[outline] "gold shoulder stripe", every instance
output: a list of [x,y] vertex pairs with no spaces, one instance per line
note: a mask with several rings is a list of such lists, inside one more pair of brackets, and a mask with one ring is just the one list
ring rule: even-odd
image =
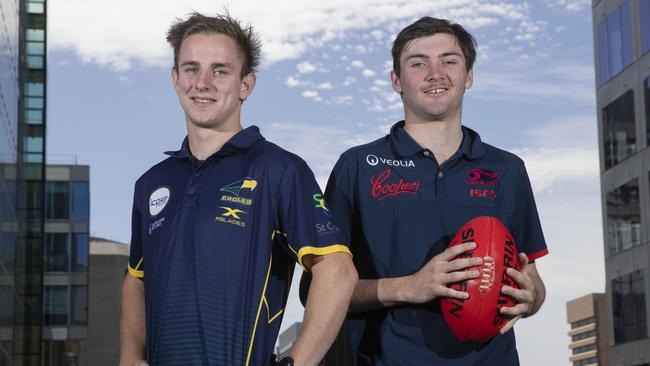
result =
[[137,270],[128,265],[128,273],[133,276],[137,278],[144,278],[144,271],[140,270]]
[[340,252],[346,253],[352,256],[352,254],[347,246],[340,244],[330,245],[332,246],[322,247],[317,247],[307,246],[303,247],[299,250],[297,255],[299,264],[305,269],[302,259],[305,255],[315,255],[319,256],[324,255]]

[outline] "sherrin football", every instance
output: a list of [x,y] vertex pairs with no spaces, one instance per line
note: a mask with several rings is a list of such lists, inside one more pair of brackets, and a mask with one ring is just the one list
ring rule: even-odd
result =
[[445,298],[441,299],[441,306],[444,318],[451,329],[458,339],[462,341],[471,341],[486,342],[496,335],[510,318],[500,313],[500,307],[510,307],[514,305],[513,299],[501,293],[501,287],[505,285],[518,288],[517,283],[506,274],[506,268],[511,267],[519,270],[520,266],[515,242],[505,225],[495,217],[480,216],[466,223],[457,233],[449,245],[452,246],[474,241],[477,245],[475,249],[461,254],[458,258],[479,257],[483,259],[483,265],[468,268],[467,270],[477,269],[480,273],[479,278],[449,284],[449,288],[469,293],[469,299],[461,299]]

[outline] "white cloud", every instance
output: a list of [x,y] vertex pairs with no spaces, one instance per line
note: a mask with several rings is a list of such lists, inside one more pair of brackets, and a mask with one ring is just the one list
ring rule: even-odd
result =
[[315,101],[321,101],[322,99],[318,92],[316,91],[310,90],[306,90],[302,92],[301,95],[302,96],[306,98],[311,99]]
[[370,33],[370,34],[374,39],[379,41],[380,40],[383,38],[384,34],[381,30],[375,30]]
[[[194,10],[209,14],[228,6],[230,13],[247,23],[253,24],[262,37],[265,64],[301,57],[306,51],[343,38],[346,33],[353,30],[384,29],[392,34],[418,16],[429,14],[452,18],[474,30],[486,26],[501,23],[510,23],[530,18],[529,8],[524,4],[474,0],[442,0],[434,2],[426,0],[338,0],[307,2],[296,0],[265,1],[261,0],[243,0],[238,2],[197,0],[183,2],[143,0],[134,2],[129,0],[114,0],[109,2],[96,0],[68,0],[48,3],[48,39],[51,50],[70,49],[80,55],[83,60],[121,70],[130,68],[135,63],[143,66],[170,67],[172,60],[171,51],[164,38],[169,25],[178,17],[182,17]],[[139,14],[147,14],[146,23],[138,19]],[[299,9],[300,16],[287,9]],[[361,45],[367,52],[370,45]]]
[[296,66],[298,70],[301,74],[310,73],[316,71],[316,66],[312,64],[307,61],[305,61],[296,65]]
[[285,84],[287,86],[291,88],[301,85],[301,82],[297,79],[292,76],[289,76],[286,81]]
[[364,63],[362,61],[358,60],[353,60],[350,65],[351,67],[360,69],[365,67]]
[[354,99],[354,97],[349,95],[343,95],[339,96],[336,96],[332,98],[332,101],[336,104],[340,104],[351,105]]
[[586,148],[555,148],[519,149],[513,149],[513,152],[523,159],[525,163],[535,192],[543,192],[554,188],[561,183],[591,181],[598,180],[599,157],[597,148],[590,149]]
[[568,12],[575,13],[580,11],[586,8],[591,8],[592,0],[553,0],[547,2],[548,6],[551,8],[564,10]]
[[346,76],[344,81],[343,84],[344,86],[348,86],[356,82],[356,78],[350,76]]
[[333,89],[333,86],[331,82],[324,82],[320,84],[316,87],[319,89],[329,90]]
[[377,75],[376,74],[374,71],[373,71],[369,69],[365,69],[362,71],[362,75],[367,78],[371,78]]

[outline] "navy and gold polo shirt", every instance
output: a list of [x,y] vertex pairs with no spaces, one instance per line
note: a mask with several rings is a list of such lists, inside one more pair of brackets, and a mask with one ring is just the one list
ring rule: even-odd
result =
[[338,229],[331,223],[331,216],[312,173],[303,160],[267,141],[261,136],[257,127],[252,126],[236,134],[217,153],[202,162],[192,157],[186,137],[179,151],[167,153],[171,156],[150,169],[135,184],[130,262],[128,269],[131,275],[144,279],[148,361],[154,365],[265,365],[269,363],[280,326],[296,260],[302,265],[304,256],[309,254],[320,255],[349,251],[339,238]]
[[[330,177],[326,192],[327,201],[345,241],[349,243],[360,279],[373,279],[405,276],[415,273],[434,256],[442,252],[459,229],[472,218],[483,215],[496,216],[507,226],[514,237],[519,251],[534,260],[546,254],[547,250],[530,184],[523,161],[512,154],[483,143],[477,133],[463,126],[463,139],[459,150],[440,167],[432,152],[419,146],[406,132],[402,121],[393,126],[389,135],[371,143],[350,149],[341,156]],[[349,315],[348,325],[362,365],[434,365],[451,366],[484,365],[504,366],[519,365],[513,330],[495,338],[486,345],[459,342],[446,324],[437,301],[421,305],[406,305]]]

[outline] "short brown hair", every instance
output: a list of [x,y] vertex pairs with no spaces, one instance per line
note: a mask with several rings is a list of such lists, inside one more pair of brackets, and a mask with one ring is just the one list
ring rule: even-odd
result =
[[242,62],[241,77],[255,72],[260,63],[261,43],[258,36],[251,26],[247,26],[243,27],[238,20],[230,16],[228,12],[211,17],[203,15],[197,12],[192,12],[186,20],[178,19],[169,29],[166,39],[173,49],[174,53],[174,68],[178,71],[178,59],[182,42],[188,37],[194,34],[201,33],[208,34],[212,33],[225,35],[234,40],[238,47]]
[[393,43],[392,49],[393,65],[393,69],[398,78],[400,75],[400,58],[406,47],[410,42],[416,39],[433,35],[439,33],[445,33],[455,36],[457,40],[465,58],[466,66],[467,71],[471,70],[476,57],[476,48],[477,44],[473,36],[460,25],[444,19],[433,18],[427,16],[420,19],[404,28],[397,36]]

